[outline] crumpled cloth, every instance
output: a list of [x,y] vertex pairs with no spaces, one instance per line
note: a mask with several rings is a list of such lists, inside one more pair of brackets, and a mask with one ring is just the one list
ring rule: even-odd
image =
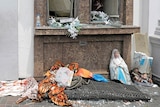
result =
[[24,91],[25,90],[25,86],[26,86],[28,82],[27,83],[27,79],[25,79],[23,80],[9,81],[0,81],[0,97],[11,95],[12,96],[16,96],[21,95]]
[[38,90],[38,84],[35,79],[30,77],[30,78],[23,79],[23,80],[7,81],[0,81],[0,97],[8,96],[9,95],[13,96],[17,96],[21,95],[24,96],[28,95],[29,98],[35,98],[36,96],[34,94],[30,95],[27,93],[34,93],[33,88],[34,86],[35,90],[37,88]]
[[33,78],[29,78],[27,79],[28,83],[25,87],[24,93],[23,93],[21,97],[26,97],[26,96],[30,99],[37,99],[38,87],[38,82]]

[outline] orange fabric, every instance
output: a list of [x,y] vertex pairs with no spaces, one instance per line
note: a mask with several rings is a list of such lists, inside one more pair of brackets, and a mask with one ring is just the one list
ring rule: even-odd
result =
[[44,75],[44,76],[49,77],[51,75],[52,75],[49,69]]
[[91,72],[88,70],[83,68],[79,68],[77,72],[76,71],[75,76],[80,76],[86,78],[92,78],[92,74],[93,76],[92,72]]
[[68,68],[73,71],[77,71],[78,67],[79,69],[79,64],[75,62],[73,62],[69,64]]

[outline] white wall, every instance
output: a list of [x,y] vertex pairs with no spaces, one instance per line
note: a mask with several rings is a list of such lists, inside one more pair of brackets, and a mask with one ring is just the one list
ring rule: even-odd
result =
[[133,25],[140,26],[140,0],[134,0],[133,3],[133,7],[134,5],[133,10]]
[[1,0],[0,3],[0,51],[0,80],[16,80],[19,78],[24,78],[28,77],[33,76],[34,65],[33,61],[34,55],[33,51],[34,31],[34,26],[33,28],[34,22],[34,0]]
[[24,78],[28,77],[33,76],[34,64],[34,50],[33,52],[34,42],[33,44],[34,40],[34,0],[18,0],[18,45],[18,51],[19,67],[18,72],[19,70],[19,78]]
[[149,3],[149,28],[148,32],[149,36],[153,36],[154,34],[154,32],[156,28],[158,25],[158,18],[160,21],[160,0],[150,0]]
[[13,80],[18,79],[18,18],[17,20],[18,12],[18,6],[17,8],[18,1],[16,0],[1,0],[0,3],[0,80]]
[[134,0],[133,5],[134,5],[133,10],[133,25],[140,26],[141,30],[140,28],[140,32],[144,34],[148,34],[148,30],[149,20],[149,0]]
[[154,34],[154,32],[157,26],[158,20],[159,18],[160,20],[160,11],[159,13],[160,7],[160,0],[134,0],[134,4],[133,17],[133,25],[136,25],[141,27],[141,33],[148,34],[146,35],[153,36]]

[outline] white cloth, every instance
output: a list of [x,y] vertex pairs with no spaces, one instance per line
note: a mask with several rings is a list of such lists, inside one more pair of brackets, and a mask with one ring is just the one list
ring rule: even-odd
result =
[[110,61],[109,70],[110,68],[110,76],[111,80],[115,80],[114,79],[118,80],[118,73],[119,75],[118,71],[118,67],[122,68],[124,76],[126,80],[126,84],[130,84],[129,85],[132,83],[131,80],[129,72],[128,67],[125,62],[120,55],[119,53],[119,57],[115,58],[114,53],[116,52],[120,52],[116,49],[113,49],[112,54]]
[[[27,78],[22,80],[8,81],[0,81],[0,97],[11,95],[12,96],[17,96],[22,95],[24,98],[24,96],[28,96],[30,98],[34,98],[32,97],[36,98],[38,88],[38,84],[36,80],[35,79],[31,77],[32,78]],[[34,90],[33,92],[34,89],[35,91],[35,95],[33,95]]]
[[9,95],[14,96],[18,96],[22,94],[24,92],[25,88],[26,81],[22,80],[18,80],[14,81],[0,81],[0,97],[8,96]]
[[70,68],[64,67],[60,67],[57,71],[56,75],[55,80],[58,84],[60,86],[64,86],[64,87],[72,85],[71,84],[71,83],[73,76],[74,72],[69,69]]
[[26,96],[30,99],[37,99],[38,89],[38,83],[34,78],[30,77],[31,78],[27,78],[28,83],[27,84],[25,87],[24,94],[23,92],[21,97],[25,97]]
[[153,57],[150,57],[146,55],[147,54],[140,52],[136,52],[135,50],[134,55],[133,63],[134,62],[133,64],[134,68],[138,68],[141,73],[151,73],[151,68],[153,60]]

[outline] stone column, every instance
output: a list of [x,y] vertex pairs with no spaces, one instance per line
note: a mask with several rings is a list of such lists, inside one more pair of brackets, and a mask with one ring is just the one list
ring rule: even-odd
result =
[[81,23],[89,23],[90,21],[90,0],[78,0],[79,3],[78,8],[77,14]]

